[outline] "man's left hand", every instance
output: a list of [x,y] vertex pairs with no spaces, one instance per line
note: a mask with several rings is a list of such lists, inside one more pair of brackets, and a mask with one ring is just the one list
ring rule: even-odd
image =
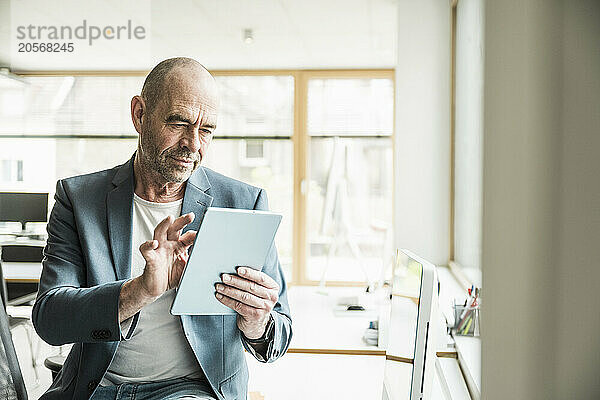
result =
[[221,278],[222,283],[216,284],[216,297],[218,301],[232,309],[238,313],[237,323],[238,327],[248,339],[257,339],[263,336],[267,324],[269,320],[270,313],[278,300],[279,286],[270,276],[260,271],[247,267],[239,267],[237,270],[238,275],[227,274],[223,274]]

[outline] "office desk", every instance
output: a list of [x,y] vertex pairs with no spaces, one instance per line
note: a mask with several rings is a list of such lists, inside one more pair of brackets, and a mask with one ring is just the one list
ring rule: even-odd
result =
[[373,298],[368,298],[372,307],[367,307],[369,311],[341,311],[341,307],[335,306],[339,297],[363,295],[364,289],[358,288],[343,288],[337,287],[327,288],[328,295],[319,294],[316,287],[300,286],[289,287],[288,298],[292,315],[294,333],[289,351],[291,353],[334,354],[361,355],[374,355],[385,356],[385,347],[368,345],[361,339],[370,321],[377,320],[381,310],[377,308],[379,301]]
[[2,266],[4,277],[7,282],[24,283],[35,283],[39,282],[42,270],[42,263],[7,262],[2,262]]
[[[3,261],[2,266],[4,278],[7,282],[24,283],[38,283],[40,278],[42,269],[42,262],[35,262]],[[3,246],[15,245],[18,246],[32,246],[42,248],[46,245],[46,242],[42,240],[34,240],[28,237],[16,237],[12,235],[0,235],[0,252]]]
[[[292,314],[294,333],[289,351],[291,353],[330,354],[365,355],[386,356],[386,331],[389,324],[390,302],[383,293],[376,293],[370,294],[364,293],[364,289],[355,287],[350,288],[332,287],[327,287],[328,295],[319,294],[316,287],[302,286],[293,286],[288,289],[288,298]],[[370,321],[379,319],[383,337],[378,346],[368,345],[361,339]],[[342,311],[342,307],[335,306],[339,297],[359,296],[361,305],[365,307],[367,311]],[[456,358],[456,353],[453,348],[448,347],[453,341],[448,335],[438,341],[438,356]],[[412,341],[407,336],[406,341]],[[408,322],[414,324],[414,320]]]
[[41,275],[42,267],[42,263],[2,262],[2,268],[7,291],[8,298],[7,305],[22,305],[34,300],[37,294],[39,281]]
[[0,233],[0,246],[7,244],[26,245],[45,246],[46,242],[46,235],[37,233],[32,233],[28,235],[22,235],[12,234]]
[[[273,364],[263,364],[256,361],[251,355],[247,354],[247,359],[250,371],[249,384],[250,391],[262,392],[266,400],[280,399],[291,400],[327,400],[336,399],[359,400],[380,400],[382,395],[385,361],[383,357],[377,357],[360,355],[302,354],[288,354]],[[444,373],[447,379],[452,400],[469,400],[468,394],[455,359],[440,359]],[[386,370],[394,376],[395,391],[409,395],[412,365],[404,363],[395,363],[392,369]],[[430,399],[441,400],[446,399],[443,387],[436,377]]]
[[[361,339],[369,322],[381,316],[389,321],[389,301],[374,294],[365,294],[362,288],[327,287],[328,295],[319,294],[317,287],[293,286],[287,291],[292,315],[294,333],[288,354],[272,366],[262,366],[249,359],[251,390],[262,391],[267,399],[303,399],[307,398],[316,399],[342,398],[355,399],[380,399],[383,386],[383,375],[388,362],[387,372],[394,375],[395,391],[409,393],[412,368],[410,363],[386,360],[386,343],[381,343],[377,346],[368,345]],[[440,368],[447,382],[440,382],[436,373],[432,399],[444,399],[444,387],[453,394],[448,398],[460,400],[470,399],[458,364],[456,352],[444,342],[438,345],[438,355],[446,358],[440,358]],[[336,306],[338,297],[359,296],[367,312],[337,311],[341,308]],[[380,327],[385,330],[387,322],[383,321]],[[277,384],[274,380],[282,380],[285,384]]]
[[3,236],[0,242],[0,252],[2,252],[2,273],[6,286],[8,300],[7,304],[12,305],[19,305],[26,304],[35,299],[42,270],[41,258],[42,258],[42,250],[45,244],[45,241],[33,240],[28,237],[9,237]]
[[[380,400],[382,395],[385,358],[361,355],[317,354],[286,354],[280,359],[273,363],[266,364],[257,362],[250,354],[246,353],[249,370],[249,391],[255,391],[260,392],[265,396],[265,400],[277,400],[281,399],[290,400],[330,400],[334,399],[353,400]],[[405,368],[410,379],[411,366],[406,363]]]

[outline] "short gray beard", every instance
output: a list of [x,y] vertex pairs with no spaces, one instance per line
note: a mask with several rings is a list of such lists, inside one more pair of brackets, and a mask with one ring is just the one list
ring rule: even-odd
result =
[[174,152],[165,151],[162,155],[153,140],[153,134],[149,126],[144,135],[146,139],[140,141],[145,150],[140,159],[143,168],[157,173],[167,182],[178,183],[182,183],[186,181],[196,169],[200,163],[202,157],[198,154],[199,160],[195,162],[192,170],[185,170],[185,173],[183,167],[179,167],[169,163],[167,158],[171,156],[184,156],[181,158],[191,158],[189,153],[183,151],[172,154]]

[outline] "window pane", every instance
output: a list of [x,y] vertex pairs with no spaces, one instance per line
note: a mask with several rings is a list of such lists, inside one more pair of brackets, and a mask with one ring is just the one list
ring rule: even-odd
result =
[[311,79],[308,84],[308,135],[392,135],[393,129],[393,103],[394,99],[392,79]]
[[365,273],[371,281],[379,279],[383,262],[387,263],[393,253],[392,208],[392,184],[393,180],[392,157],[392,140],[385,138],[313,138],[310,145],[310,163],[311,167],[309,184],[307,221],[309,244],[309,257],[306,276],[311,280],[320,280],[323,272],[327,267],[326,281],[366,281]]
[[0,180],[6,183],[10,182],[14,183],[23,181],[23,160],[7,159],[0,159]]
[[130,99],[141,92],[144,77],[106,77],[100,76],[82,77],[64,76],[62,77],[26,77],[18,87],[2,92],[0,102],[4,106],[0,108],[0,134],[47,135],[137,135],[130,118]]
[[[20,179],[9,181],[0,181],[0,190],[46,192],[50,193],[49,200],[49,207],[52,208],[56,181],[62,178],[101,170],[114,167],[127,161],[136,149],[137,139],[39,139],[35,138],[13,139],[0,139],[0,159],[6,159],[18,161],[17,166],[19,167]],[[5,175],[5,163],[0,163],[0,176]]]
[[108,169],[126,162],[130,159],[137,147],[137,139],[56,139],[56,179]]
[[292,76],[215,76],[219,88],[220,104],[217,130],[215,132],[215,136],[280,136],[291,137],[293,129],[293,115],[294,81]]
[[[130,102],[132,97],[140,93],[144,80],[143,76],[120,77],[92,76],[65,76],[61,77],[25,77],[22,82],[12,83],[0,92],[0,134],[61,135],[136,135],[130,116]],[[216,80],[219,87],[220,103],[217,136],[282,136],[291,137],[293,129],[294,80],[292,76],[217,76]]]
[[260,140],[214,139],[204,160],[203,165],[228,176],[267,190],[270,210],[284,215],[275,240],[281,263],[287,280],[292,281],[292,238],[293,216],[293,150],[291,140]]

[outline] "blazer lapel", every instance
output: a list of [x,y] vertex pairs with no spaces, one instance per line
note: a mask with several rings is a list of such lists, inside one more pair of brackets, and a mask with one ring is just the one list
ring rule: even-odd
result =
[[115,175],[112,182],[115,188],[107,194],[107,216],[110,244],[116,276],[118,280],[127,279],[131,277],[131,254],[132,232],[132,215],[134,184],[133,173],[133,158],[126,163],[122,165]]
[[198,168],[198,169],[188,180],[185,191],[181,214],[183,215],[190,212],[194,212],[195,218],[189,225],[184,228],[183,232],[190,230],[198,230],[200,226],[208,207],[213,203],[213,197],[205,193],[210,187],[210,183],[202,166]]

